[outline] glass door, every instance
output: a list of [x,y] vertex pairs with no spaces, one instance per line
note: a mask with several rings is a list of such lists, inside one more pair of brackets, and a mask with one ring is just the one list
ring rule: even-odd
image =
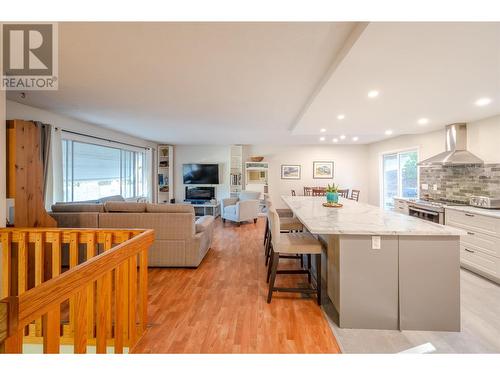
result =
[[417,150],[408,150],[408,151],[385,154],[382,157],[383,190],[382,199],[382,206],[386,209],[392,209],[394,206],[394,197],[414,198],[418,198],[418,169],[417,165],[418,159],[418,154]]
[[398,154],[388,154],[383,156],[383,207],[386,209],[390,209],[394,207],[393,198],[398,195],[398,182],[399,178],[398,167]]

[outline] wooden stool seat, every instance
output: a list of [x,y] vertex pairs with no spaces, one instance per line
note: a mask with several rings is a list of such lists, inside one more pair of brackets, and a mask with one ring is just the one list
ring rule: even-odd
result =
[[321,245],[315,237],[309,233],[297,233],[280,233],[280,241],[273,246],[273,250],[281,254],[321,254]]
[[293,217],[281,217],[280,220],[280,231],[303,231],[304,228],[303,225],[297,218]]

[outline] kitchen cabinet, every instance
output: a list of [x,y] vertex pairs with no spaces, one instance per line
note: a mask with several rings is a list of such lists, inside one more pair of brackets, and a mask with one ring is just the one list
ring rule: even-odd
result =
[[467,235],[461,237],[460,262],[461,260],[461,266],[500,284],[500,217],[491,216],[487,211],[483,214],[479,213],[477,208],[469,210],[463,207],[459,209],[447,208],[445,216],[446,224],[467,231]]

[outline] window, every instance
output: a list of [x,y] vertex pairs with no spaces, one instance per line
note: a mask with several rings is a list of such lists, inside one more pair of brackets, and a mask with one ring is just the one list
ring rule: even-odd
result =
[[417,165],[418,159],[418,154],[417,150],[409,150],[407,151],[385,154],[382,157],[383,190],[382,199],[382,204],[385,209],[390,209],[394,207],[393,198],[397,196],[409,198],[416,198],[418,195],[418,169]]
[[64,200],[68,202],[77,201],[93,200],[112,195],[121,195],[125,198],[138,197],[147,195],[146,162],[146,156],[145,152],[136,151],[82,142],[64,138],[62,142],[63,153],[63,186]]

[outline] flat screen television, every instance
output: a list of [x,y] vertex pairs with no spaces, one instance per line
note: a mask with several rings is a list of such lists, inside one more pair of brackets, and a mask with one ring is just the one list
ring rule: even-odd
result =
[[211,199],[215,199],[215,187],[197,186],[185,186],[185,201],[210,201]]
[[183,183],[188,185],[199,184],[219,184],[219,164],[183,164]]

